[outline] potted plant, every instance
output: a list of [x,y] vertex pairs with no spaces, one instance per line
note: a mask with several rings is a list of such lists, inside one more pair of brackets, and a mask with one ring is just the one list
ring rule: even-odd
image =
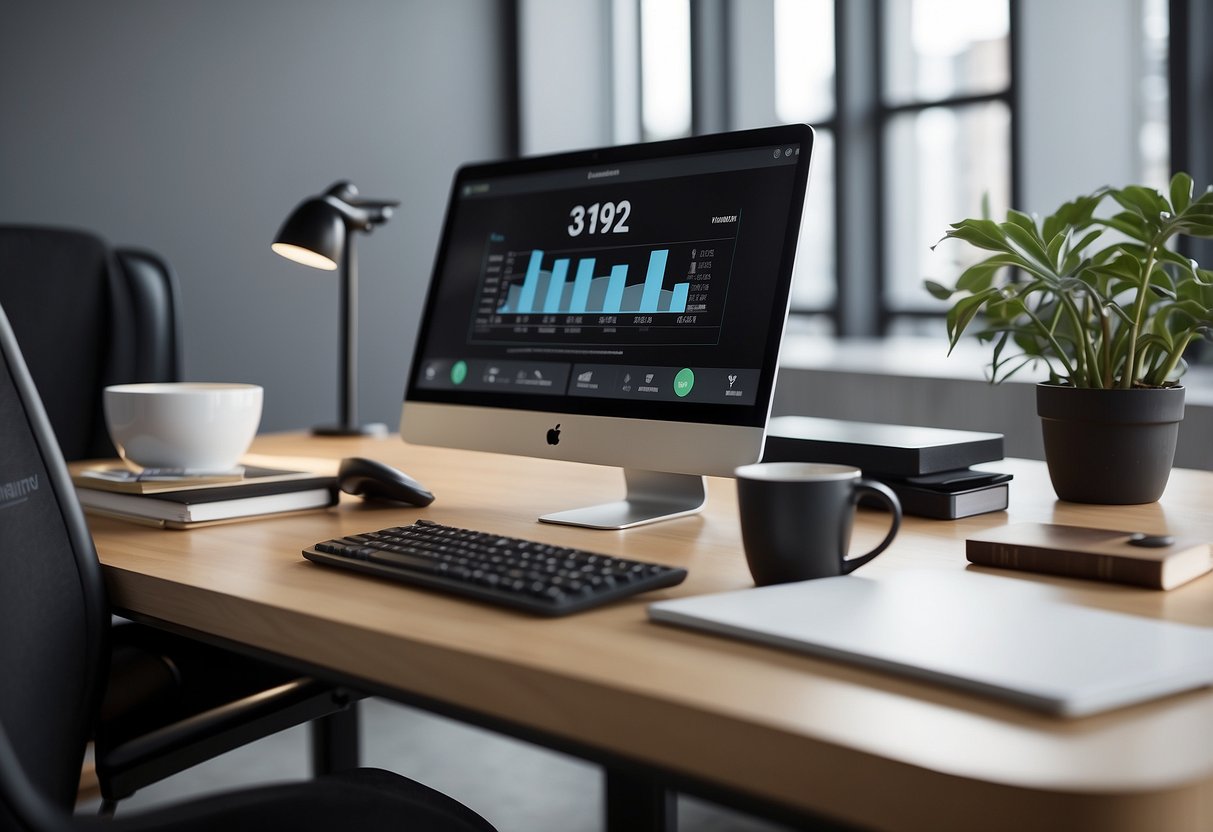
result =
[[[1037,386],[1037,410],[1042,419],[1046,459],[1057,496],[1070,501],[1119,504],[1153,502],[1163,493],[1172,464],[1185,390],[1176,382],[1187,366],[1183,355],[1193,341],[1209,338],[1213,321],[1213,272],[1167,247],[1178,235],[1213,238],[1213,186],[1194,200],[1191,176],[1178,172],[1171,181],[1168,196],[1146,187],[1103,188],[1067,203],[1043,219],[1011,209],[1003,223],[985,217],[953,223],[942,239],[957,239],[993,254],[962,271],[953,288],[928,280],[925,287],[934,297],[951,302],[946,321],[951,350],[976,320],[978,339],[993,346],[990,382],[999,383],[1027,365],[1047,367],[1048,381]],[[1104,204],[1114,203],[1110,216],[1096,216]]]

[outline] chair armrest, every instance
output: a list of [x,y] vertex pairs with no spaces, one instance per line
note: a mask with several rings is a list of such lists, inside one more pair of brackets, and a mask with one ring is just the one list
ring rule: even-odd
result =
[[359,696],[307,677],[301,677],[172,722],[148,732],[111,745],[99,741],[96,746],[96,768],[103,796],[109,800],[120,800],[138,789],[225,752],[289,727],[322,717],[345,707]]

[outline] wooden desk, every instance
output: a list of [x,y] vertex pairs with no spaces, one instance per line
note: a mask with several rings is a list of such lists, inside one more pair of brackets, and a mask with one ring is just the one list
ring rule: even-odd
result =
[[[616,498],[623,488],[621,475],[611,469],[403,445],[399,440],[315,439],[284,435],[260,437],[253,450],[267,454],[376,457],[407,470],[438,494],[429,509],[368,508],[347,499],[335,510],[172,533],[100,519],[91,520],[114,606],[141,617],[280,655],[409,701],[418,701],[601,759],[704,784],[794,810],[879,829],[982,830],[1208,830],[1213,828],[1213,689],[1194,692],[1082,720],[1065,721],[925,683],[647,622],[644,609],[650,600],[751,586],[740,545],[733,482],[713,479],[705,514],[617,533],[536,524],[540,513]],[[676,588],[566,619],[543,620],[313,565],[301,559],[300,549],[321,539],[406,523],[419,518],[686,566],[688,581]],[[948,523],[909,518],[893,547],[864,570],[965,568],[962,541],[967,534],[1014,519],[1213,535],[1213,473],[1176,470],[1165,498],[1155,505],[1109,508],[1058,503],[1040,463],[1010,460],[996,467],[1014,473],[1010,511]],[[1009,580],[1045,581],[1074,603],[1213,627],[1213,576],[1166,593],[1000,572]],[[884,533],[885,515],[863,511],[853,545],[866,547]]]

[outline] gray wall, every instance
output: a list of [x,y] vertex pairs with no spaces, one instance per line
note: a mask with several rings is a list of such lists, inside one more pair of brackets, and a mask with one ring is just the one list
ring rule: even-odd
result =
[[263,430],[300,427],[336,419],[337,284],[333,274],[300,267],[272,254],[268,243],[296,202],[342,178],[352,179],[366,195],[400,199],[404,203],[390,224],[358,240],[361,284],[360,416],[395,423],[452,172],[463,161],[501,156],[505,147],[500,5],[492,0],[218,0],[185,3],[157,0],[43,0],[4,3],[0,38],[0,221],[89,227],[116,244],[138,244],[161,252],[180,272],[185,306],[185,372],[188,379],[257,382],[267,387]]

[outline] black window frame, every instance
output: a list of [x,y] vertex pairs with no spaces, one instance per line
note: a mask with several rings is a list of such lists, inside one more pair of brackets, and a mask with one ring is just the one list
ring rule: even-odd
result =
[[[954,96],[889,104],[884,91],[885,32],[888,0],[834,0],[835,32],[835,105],[833,117],[814,122],[815,129],[831,133],[834,146],[835,300],[826,307],[793,306],[792,313],[798,319],[828,318],[836,336],[884,336],[898,319],[942,318],[944,311],[890,308],[885,297],[888,250],[885,234],[891,219],[884,214],[889,126],[898,115],[938,107],[955,109],[996,101],[1004,102],[1010,117],[1010,204],[1023,203],[1022,112],[1022,0],[1008,0],[1008,85],[1003,89],[982,94]],[[1171,170],[1188,170],[1198,184],[1213,182],[1213,110],[1203,103],[1213,99],[1213,52],[1206,47],[1213,39],[1213,5],[1206,0],[1168,0]],[[732,75],[737,56],[732,53],[728,33],[745,7],[736,0],[688,0],[691,16],[691,135],[723,131],[733,128]],[[510,93],[512,123],[506,125],[507,145],[516,154],[519,147],[518,40],[519,0],[504,0],[506,87]],[[1182,251],[1204,264],[1213,264],[1213,240],[1181,241]]]

